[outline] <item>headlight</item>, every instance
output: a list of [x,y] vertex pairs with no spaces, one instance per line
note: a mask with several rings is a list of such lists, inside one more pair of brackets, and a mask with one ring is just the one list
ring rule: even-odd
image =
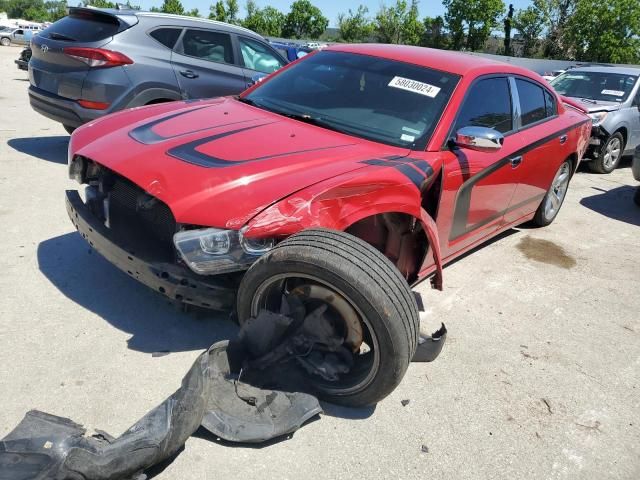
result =
[[589,114],[592,120],[592,124],[593,126],[597,126],[601,124],[607,116],[608,112],[596,112],[598,113],[593,113]]
[[262,255],[275,246],[275,239],[245,239],[242,231],[207,228],[179,232],[174,235],[174,244],[180,255],[190,269],[199,274],[205,274],[224,273],[246,269]]

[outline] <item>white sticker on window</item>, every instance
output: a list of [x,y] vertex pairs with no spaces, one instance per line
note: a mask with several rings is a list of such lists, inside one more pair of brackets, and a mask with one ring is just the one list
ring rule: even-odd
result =
[[433,98],[438,94],[441,88],[425,83],[401,77],[396,76],[389,82],[388,86],[412,92]]
[[402,129],[403,131],[417,135],[421,133],[420,130],[418,130],[405,126],[403,126]]
[[606,90],[606,89],[601,91],[601,94],[605,95],[609,95],[617,97],[621,97],[624,96],[625,92],[624,91],[610,90]]
[[403,141],[412,142],[415,140],[415,136],[404,134],[401,135],[401,140]]

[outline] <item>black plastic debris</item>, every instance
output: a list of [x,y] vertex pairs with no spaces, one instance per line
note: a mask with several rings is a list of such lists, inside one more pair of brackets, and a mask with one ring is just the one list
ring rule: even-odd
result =
[[420,335],[417,348],[413,358],[411,362],[432,362],[439,356],[446,340],[447,330],[443,322],[440,328],[430,336],[421,334]]
[[263,389],[240,383],[237,375],[232,372],[227,350],[228,342],[219,342],[200,355],[184,378],[181,387],[172,395],[137,422],[117,439],[99,430],[94,436],[85,436],[86,431],[82,426],[68,419],[37,411],[28,412],[18,426],[0,442],[0,480],[90,480],[143,479],[145,470],[176,454],[186,441],[201,425],[218,437],[234,442],[262,442],[291,433],[322,410],[316,398],[306,393]]

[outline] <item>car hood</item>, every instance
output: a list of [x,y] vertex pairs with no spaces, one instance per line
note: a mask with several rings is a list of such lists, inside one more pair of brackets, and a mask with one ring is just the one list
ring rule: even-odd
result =
[[607,111],[613,111],[618,110],[621,106],[621,104],[616,102],[602,101],[598,100],[597,103],[591,103],[594,101],[585,101],[584,99],[576,97],[566,97],[573,100],[584,108],[589,113]]
[[275,202],[315,183],[367,166],[372,159],[407,156],[411,150],[388,146],[335,132],[265,111],[230,98],[195,102],[175,102],[168,106],[144,107],[110,115],[76,131],[71,139],[70,154],[81,155],[107,167],[130,180],[168,205],[179,223],[228,228],[240,228],[254,216]]

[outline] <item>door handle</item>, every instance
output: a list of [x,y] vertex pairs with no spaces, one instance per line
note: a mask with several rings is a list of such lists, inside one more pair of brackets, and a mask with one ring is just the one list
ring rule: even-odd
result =
[[517,167],[522,163],[523,157],[521,156],[515,156],[517,157],[512,157],[510,160],[512,168],[516,168]]
[[563,135],[559,137],[559,141],[562,146],[566,142],[568,138],[567,135]]
[[199,75],[193,71],[191,70],[181,70],[179,73],[183,76],[187,78],[192,79],[197,78]]

